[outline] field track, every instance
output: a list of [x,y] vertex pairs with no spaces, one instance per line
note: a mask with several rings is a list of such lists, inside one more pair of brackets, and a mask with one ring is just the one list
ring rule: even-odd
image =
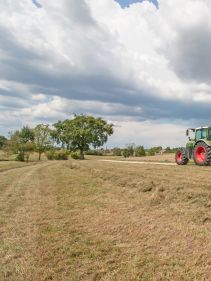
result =
[[4,173],[9,171],[18,169],[25,168],[36,165],[40,165],[42,163],[33,162],[31,163],[24,164],[19,166],[19,165],[14,166],[14,167],[9,165],[4,167],[0,167],[0,173]]

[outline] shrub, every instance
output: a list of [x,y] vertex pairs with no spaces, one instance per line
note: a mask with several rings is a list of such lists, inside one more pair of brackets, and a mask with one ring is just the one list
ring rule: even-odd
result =
[[103,152],[100,150],[89,150],[88,151],[87,150],[85,154],[87,155],[90,155],[103,156]]
[[55,150],[50,150],[45,153],[45,154],[48,160],[55,160]]
[[162,149],[162,147],[158,146],[160,147],[153,147],[149,149],[147,154],[150,156],[154,156],[156,153],[160,153],[160,152]]
[[132,144],[130,145],[128,145],[127,148],[129,155],[130,156],[134,156],[134,145]]
[[61,150],[50,150],[46,152],[46,156],[48,160],[68,160],[69,152],[68,150],[63,149]]
[[55,156],[55,160],[68,160],[69,155],[69,151],[64,149],[56,151]]
[[145,156],[146,155],[145,150],[143,146],[137,146],[135,149],[135,156],[138,157]]
[[128,149],[124,149],[122,152],[122,156],[126,158],[128,158],[130,155],[130,151]]
[[15,160],[17,161],[24,162],[25,160],[25,159],[24,155],[25,157],[24,152],[19,152],[19,153],[16,158]]
[[72,158],[76,160],[80,159],[80,156],[78,152],[71,152],[71,158]]
[[6,144],[7,140],[4,136],[0,136],[0,149],[2,149]]
[[177,148],[173,148],[167,147],[164,152],[165,153],[177,153],[175,152],[179,149]]

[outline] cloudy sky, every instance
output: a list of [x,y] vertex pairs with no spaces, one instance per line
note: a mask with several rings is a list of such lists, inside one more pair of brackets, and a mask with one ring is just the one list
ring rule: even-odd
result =
[[162,0],[158,1],[112,0],[21,0],[17,1],[0,0],[0,134],[4,134],[25,124],[32,126],[39,122],[50,123],[70,117],[75,113],[84,113],[102,117],[115,124],[115,135],[110,139],[109,146],[124,145],[132,142],[137,144],[173,146],[182,145],[185,141],[185,127],[211,124],[211,0]]

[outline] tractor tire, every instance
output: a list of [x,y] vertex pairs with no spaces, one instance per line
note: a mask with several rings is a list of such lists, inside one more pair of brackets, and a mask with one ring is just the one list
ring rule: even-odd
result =
[[188,162],[189,161],[186,150],[185,148],[179,148],[176,153],[175,156],[175,160],[178,165],[186,165]]
[[195,146],[193,156],[195,164],[201,166],[207,166],[211,164],[211,147],[209,146],[204,142],[200,142]]

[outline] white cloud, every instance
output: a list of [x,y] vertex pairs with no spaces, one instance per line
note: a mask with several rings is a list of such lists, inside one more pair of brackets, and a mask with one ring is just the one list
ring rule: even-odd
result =
[[164,147],[171,146],[171,147],[178,146],[183,146],[186,141],[185,133],[185,129],[184,125],[168,123],[167,121],[163,123],[157,122],[147,121],[141,122],[129,121],[131,122],[125,121],[119,121],[115,123],[115,129],[116,133],[109,141],[108,146],[119,146],[124,147],[128,144],[134,143],[136,145],[145,145],[146,149],[152,146],[160,146]]

